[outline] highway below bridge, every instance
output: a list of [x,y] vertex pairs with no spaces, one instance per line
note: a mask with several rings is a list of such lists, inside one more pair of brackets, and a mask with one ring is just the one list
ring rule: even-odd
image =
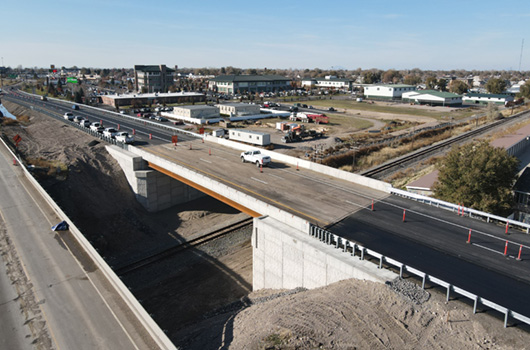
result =
[[[108,123],[121,121],[124,128],[136,128],[144,135],[152,134],[157,136],[151,140],[142,135],[137,148],[154,156],[186,168],[202,176],[207,177],[295,216],[413,267],[530,317],[530,304],[526,301],[530,291],[530,235],[510,228],[507,235],[503,226],[459,216],[452,212],[391,195],[385,192],[276,160],[268,167],[260,169],[250,164],[241,163],[239,156],[240,151],[211,142],[202,142],[200,138],[183,136],[176,147],[169,142],[172,133],[146,124],[144,129],[140,129],[141,120],[129,123],[128,119],[112,116]],[[91,121],[110,117],[112,113],[96,112],[82,107],[82,111]],[[470,228],[472,232],[471,242],[466,244]],[[521,260],[516,260],[521,248]],[[193,187],[193,178],[187,182]],[[507,243],[507,256],[503,254]]]

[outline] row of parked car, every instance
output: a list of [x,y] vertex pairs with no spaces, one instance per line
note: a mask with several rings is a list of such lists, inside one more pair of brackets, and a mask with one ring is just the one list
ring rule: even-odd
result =
[[115,140],[126,144],[130,144],[134,143],[134,136],[127,133],[129,132],[120,131],[114,128],[105,128],[98,122],[91,122],[86,118],[82,116],[74,116],[74,114],[70,112],[66,112],[64,115],[64,119],[78,124],[83,127],[88,128],[93,131],[101,134],[105,137],[110,138]]

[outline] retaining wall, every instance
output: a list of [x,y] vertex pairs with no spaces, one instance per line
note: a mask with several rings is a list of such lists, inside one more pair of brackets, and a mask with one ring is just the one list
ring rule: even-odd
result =
[[378,268],[373,263],[355,258],[313,238],[304,231],[297,230],[270,217],[254,218],[254,229],[252,237],[253,257],[253,291],[265,288],[278,289],[290,289],[298,287],[313,288],[325,286],[338,281],[352,278],[383,283],[399,276],[388,270]]

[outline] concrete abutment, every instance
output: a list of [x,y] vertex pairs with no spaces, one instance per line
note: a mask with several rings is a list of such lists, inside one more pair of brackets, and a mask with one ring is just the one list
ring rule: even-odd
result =
[[157,171],[148,168],[147,162],[140,156],[116,146],[106,146],[107,150],[120,165],[138,201],[150,212],[157,212],[171,207],[175,205],[187,202],[205,196],[205,194],[179,181]]

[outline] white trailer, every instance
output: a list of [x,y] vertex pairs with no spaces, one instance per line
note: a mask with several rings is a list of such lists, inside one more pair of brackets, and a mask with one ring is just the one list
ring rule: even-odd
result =
[[239,141],[247,143],[256,145],[265,146],[270,144],[270,134],[254,131],[245,130],[239,129],[234,129],[229,131],[229,139],[232,140]]

